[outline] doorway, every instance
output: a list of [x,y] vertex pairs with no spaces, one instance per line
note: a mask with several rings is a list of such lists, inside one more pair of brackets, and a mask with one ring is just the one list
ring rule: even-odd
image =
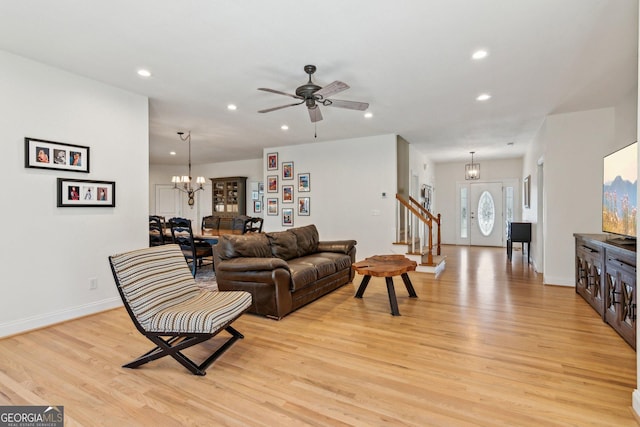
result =
[[469,208],[470,216],[470,245],[479,246],[503,246],[502,207],[502,183],[474,183],[470,185],[470,204]]
[[458,199],[457,204],[459,213],[457,223],[458,228],[457,239],[457,244],[479,246],[504,246],[505,229],[504,225],[504,205],[503,182],[479,182],[477,183],[458,183]]

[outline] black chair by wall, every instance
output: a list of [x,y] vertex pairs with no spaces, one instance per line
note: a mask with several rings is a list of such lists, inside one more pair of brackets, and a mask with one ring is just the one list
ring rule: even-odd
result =
[[[194,238],[191,224],[191,220],[183,218],[171,218],[169,221],[173,242],[179,245],[187,262],[191,267],[192,274],[195,278],[197,268],[209,264],[213,265],[213,252],[211,244],[202,240]],[[209,258],[210,262],[204,263],[205,258]]]

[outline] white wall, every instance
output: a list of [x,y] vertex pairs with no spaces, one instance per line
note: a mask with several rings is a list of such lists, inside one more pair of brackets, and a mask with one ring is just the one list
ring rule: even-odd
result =
[[[265,215],[264,230],[271,231],[286,229],[281,224],[282,218],[281,211],[283,207],[294,207],[294,226],[313,224],[317,226],[321,240],[354,239],[358,241],[357,250],[358,259],[381,253],[388,253],[394,239],[395,225],[395,195],[397,186],[396,167],[396,134],[283,147],[274,147],[263,150],[266,164],[266,153],[277,152],[279,156],[278,171],[264,170],[265,186],[267,176],[275,174],[279,176],[278,194],[265,192],[265,208],[267,198],[277,197],[279,201],[279,216]],[[283,182],[294,185],[294,204],[282,204],[282,162],[294,161],[294,180]],[[310,196],[310,216],[299,216],[296,209],[299,196]],[[310,192],[301,193],[297,191],[297,177],[298,173],[310,173]]]
[[[2,274],[0,306],[0,336],[5,336],[121,305],[108,263],[108,255],[148,245],[147,235],[148,177],[148,98],[127,92],[16,56],[0,50],[0,127],[3,133],[3,165],[0,171],[3,187],[3,243],[0,255]],[[90,174],[24,168],[24,137],[90,146]],[[56,208],[56,177],[116,181],[116,208]],[[89,290],[89,278],[97,278],[97,290]]]
[[[465,164],[470,162],[470,157],[468,162],[439,163],[435,164],[435,185],[438,202],[433,213],[442,215],[441,226],[441,236],[443,244],[456,244],[456,219],[458,215],[456,209],[458,196],[456,188],[457,183],[469,183],[464,178]],[[480,163],[480,180],[473,182],[492,182],[510,180],[519,180],[522,173],[522,158],[498,160],[483,160],[474,158],[474,162]]]
[[549,116],[545,123],[544,141],[545,211],[545,270],[544,279],[545,283],[575,286],[575,246],[574,233],[601,233],[601,216],[602,160],[605,155],[613,150],[615,115],[614,107],[595,110]]
[[543,206],[544,247],[536,253],[544,253],[544,284],[575,286],[574,255],[574,233],[601,233],[601,222],[602,160],[604,156],[636,140],[636,107],[626,96],[618,105],[607,108],[548,116],[533,142],[532,148],[525,158],[524,174],[532,174],[532,208],[525,212],[525,219],[539,223],[538,202],[538,189],[533,187],[537,182],[538,160],[542,157],[544,173]]

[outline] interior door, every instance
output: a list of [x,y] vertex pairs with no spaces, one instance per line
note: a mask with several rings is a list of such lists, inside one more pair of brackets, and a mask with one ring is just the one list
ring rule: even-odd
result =
[[156,184],[155,188],[156,198],[155,215],[163,216],[167,220],[174,217],[178,217],[182,215],[182,205],[181,201],[185,197],[180,197],[184,194],[174,189],[173,185]]
[[469,209],[470,229],[470,244],[478,246],[503,246],[503,237],[504,233],[503,218],[503,207],[502,182],[488,183],[472,183],[470,186]]

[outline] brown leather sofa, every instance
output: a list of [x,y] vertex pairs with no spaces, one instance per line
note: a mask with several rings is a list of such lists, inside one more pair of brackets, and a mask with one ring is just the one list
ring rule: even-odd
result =
[[249,312],[277,319],[281,318],[304,305],[353,280],[354,275],[351,266],[355,260],[356,240],[326,241],[319,241],[319,234],[314,224],[278,232],[244,234],[246,235],[222,235],[214,248],[214,259],[217,283],[219,290],[242,290],[252,293],[253,302]]

